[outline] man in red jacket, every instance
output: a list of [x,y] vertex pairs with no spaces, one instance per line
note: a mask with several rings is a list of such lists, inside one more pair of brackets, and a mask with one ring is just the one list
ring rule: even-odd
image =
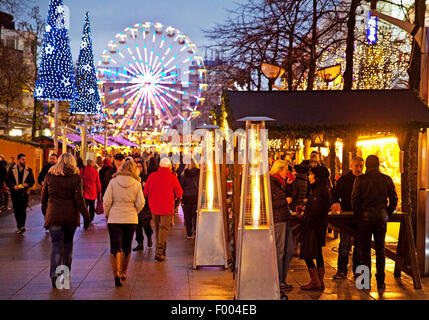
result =
[[149,177],[144,188],[144,195],[149,201],[149,205],[155,225],[156,243],[156,249],[155,260],[160,261],[165,260],[166,254],[166,241],[170,228],[172,219],[174,216],[175,200],[182,198],[183,191],[176,176],[171,170],[172,166],[171,161],[167,158],[163,158],[160,162],[160,167],[157,171],[152,173]]

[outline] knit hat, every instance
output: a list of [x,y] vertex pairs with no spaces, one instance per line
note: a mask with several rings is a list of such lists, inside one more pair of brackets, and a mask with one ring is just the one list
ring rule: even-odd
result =
[[330,177],[330,173],[328,169],[324,166],[317,166],[319,167],[314,167],[309,170],[315,175],[315,176],[317,180],[324,179],[326,179]]

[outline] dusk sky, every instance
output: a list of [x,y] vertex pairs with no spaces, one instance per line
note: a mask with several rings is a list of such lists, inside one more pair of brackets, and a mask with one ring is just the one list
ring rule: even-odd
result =
[[[155,1],[141,0],[64,0],[64,4],[70,8],[71,24],[70,35],[73,59],[77,60],[80,44],[85,12],[90,11],[93,36],[95,58],[97,62],[103,50],[115,34],[130,26],[148,21],[157,22],[177,28],[190,37],[199,49],[201,56],[205,54],[203,47],[208,42],[201,30],[209,28],[218,22],[222,22],[227,14],[227,9],[235,8],[235,3],[230,0],[159,0]],[[50,0],[34,0],[34,4],[40,6],[43,19],[46,19]]]

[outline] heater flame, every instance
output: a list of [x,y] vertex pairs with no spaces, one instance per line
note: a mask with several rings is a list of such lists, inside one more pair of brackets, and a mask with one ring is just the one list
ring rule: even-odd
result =
[[213,209],[214,195],[214,190],[213,167],[213,163],[212,159],[207,159],[207,172],[206,187],[207,203],[207,207],[208,211]]
[[260,195],[260,182],[259,173],[255,171],[255,174],[251,176],[251,180],[252,200],[252,210],[253,226],[257,227],[259,226],[260,218],[260,200],[261,202]]

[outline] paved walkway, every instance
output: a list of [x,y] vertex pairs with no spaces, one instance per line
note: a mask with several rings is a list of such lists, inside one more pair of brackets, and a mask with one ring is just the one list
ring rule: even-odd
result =
[[[176,218],[176,224],[168,239],[167,261],[161,262],[154,262],[154,249],[146,248],[144,252],[133,253],[128,273],[128,278],[123,288],[115,288],[109,258],[109,240],[104,216],[97,216],[94,224],[86,232],[79,228],[76,233],[71,278],[71,290],[52,289],[49,276],[50,238],[42,227],[42,216],[39,205],[34,205],[28,214],[27,231],[24,235],[16,235],[14,218],[12,214],[4,214],[0,216],[0,300],[13,299],[142,299],[146,300],[195,299],[233,299],[233,280],[231,271],[213,268],[207,268],[196,271],[192,270],[193,248],[193,240],[184,240],[184,229],[181,215]],[[335,281],[331,280],[335,271],[337,253],[333,250],[338,246],[338,240],[328,240],[324,253],[327,271],[326,289],[322,292],[303,292],[298,287],[308,281],[308,274],[302,261],[294,259],[288,281],[295,287],[288,295],[290,300],[310,300],[321,299],[325,300],[352,299],[429,299],[429,279],[423,279],[424,290],[414,290],[410,276],[403,276],[399,281],[393,278],[393,262],[387,259],[387,289],[381,297],[374,288],[369,294],[356,289],[351,277],[347,280]],[[375,279],[372,286],[375,288]]]

